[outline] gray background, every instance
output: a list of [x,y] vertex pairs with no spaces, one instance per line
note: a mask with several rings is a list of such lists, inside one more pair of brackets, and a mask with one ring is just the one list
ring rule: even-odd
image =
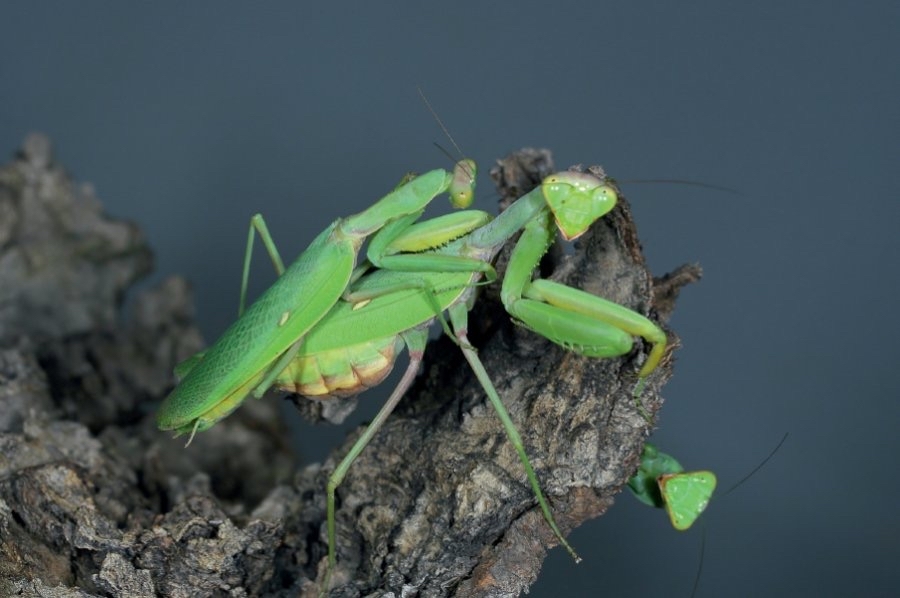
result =
[[[684,342],[655,440],[692,468],[714,468],[725,488],[751,470],[788,430],[792,436],[777,457],[740,489],[713,502],[705,518],[707,548],[699,596],[887,595],[898,588],[898,382],[896,377],[898,216],[900,2],[676,3],[472,3],[247,3],[135,4],[101,3],[5,3],[0,13],[0,150],[9,156],[30,129],[51,134],[59,158],[79,180],[92,181],[111,215],[140,222],[157,252],[156,280],[178,273],[193,281],[203,331],[214,339],[234,315],[247,222],[254,210],[265,213],[284,256],[296,255],[331,219],[360,210],[393,186],[404,172],[448,165],[431,144],[445,139],[415,92],[420,84],[462,147],[486,172],[493,159],[523,145],[549,146],[560,164],[601,163],[619,179],[682,178],[734,187],[740,196],[683,186],[626,184],[652,269],[660,274],[688,260],[703,263],[706,278],[684,293],[673,323]],[[688,596],[698,564],[701,533],[671,531],[663,512],[649,511],[624,493],[610,514],[575,531],[570,539],[587,559],[577,566],[557,548],[530,595]],[[304,455],[316,460],[340,441],[345,431],[301,424]],[[479,206],[493,210],[490,181],[482,177]],[[260,261],[255,290],[272,281],[268,266]],[[368,396],[356,423],[369,416],[381,399]]]

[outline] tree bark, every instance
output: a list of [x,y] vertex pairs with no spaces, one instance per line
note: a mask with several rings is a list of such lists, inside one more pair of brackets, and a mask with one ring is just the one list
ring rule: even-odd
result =
[[[129,323],[121,323],[125,290],[149,270],[153,259],[138,227],[106,218],[89,187],[73,184],[52,157],[47,138],[31,136],[14,162],[0,169],[0,596],[318,596],[325,571],[325,486],[328,474],[361,431],[354,432],[325,462],[297,470],[274,400],[251,401],[195,440],[188,451],[154,428],[153,413],[173,383],[172,367],[201,347],[187,283],[175,277],[137,296]],[[499,421],[455,344],[443,337],[429,344],[423,374],[338,487],[338,563],[331,595],[518,596],[536,579],[547,550],[556,544]],[[470,336],[521,434],[560,527],[566,532],[606,511],[634,471],[650,427],[631,396],[645,346],[620,359],[589,359],[567,351],[510,322],[492,285],[483,289],[470,318]],[[542,275],[618,302],[660,321],[669,318],[679,287],[700,277],[698,267],[686,267],[655,283],[646,268],[627,203],[623,201],[580,240],[573,255],[551,250],[541,267]],[[500,161],[492,173],[506,203],[528,191],[554,168],[548,151],[524,150]],[[640,402],[652,418],[662,403],[658,390],[671,375],[671,350],[678,340],[669,332],[670,349],[662,366],[650,377]]]

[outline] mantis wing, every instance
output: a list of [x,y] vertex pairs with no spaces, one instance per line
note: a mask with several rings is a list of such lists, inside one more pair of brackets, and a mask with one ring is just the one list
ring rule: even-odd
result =
[[203,431],[230,413],[263,378],[279,357],[304,336],[336,303],[348,284],[356,259],[357,249],[351,244],[333,242],[337,221],[319,235],[301,255],[264,294],[248,308],[241,318],[234,322],[164,401],[157,417],[158,428],[183,433],[193,430]]

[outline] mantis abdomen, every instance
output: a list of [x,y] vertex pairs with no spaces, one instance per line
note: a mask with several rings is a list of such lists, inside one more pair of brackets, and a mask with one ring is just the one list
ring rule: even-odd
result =
[[344,398],[354,396],[381,383],[392,370],[397,357],[404,346],[404,342],[398,334],[390,337],[374,340],[336,349],[309,354],[299,354],[275,380],[275,386],[281,389],[315,399]]

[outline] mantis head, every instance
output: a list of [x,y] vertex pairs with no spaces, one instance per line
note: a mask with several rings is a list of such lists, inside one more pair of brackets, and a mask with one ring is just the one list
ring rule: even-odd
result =
[[592,175],[586,173],[570,172],[554,173],[542,181],[542,189],[545,199],[553,214],[557,225],[564,238],[569,241],[577,238],[585,232],[593,222],[606,214],[614,208],[617,200],[617,194],[614,188]]
[[673,527],[680,531],[688,530],[707,507],[717,484],[717,479],[713,472],[704,470],[686,472],[677,460],[669,455],[660,451],[650,443],[646,443],[641,456],[641,462],[638,470],[627,484],[638,499],[650,506],[666,509]]
[[474,197],[476,171],[477,169],[475,162],[470,159],[462,159],[455,164],[449,190],[450,202],[454,208],[467,208],[472,204]]

